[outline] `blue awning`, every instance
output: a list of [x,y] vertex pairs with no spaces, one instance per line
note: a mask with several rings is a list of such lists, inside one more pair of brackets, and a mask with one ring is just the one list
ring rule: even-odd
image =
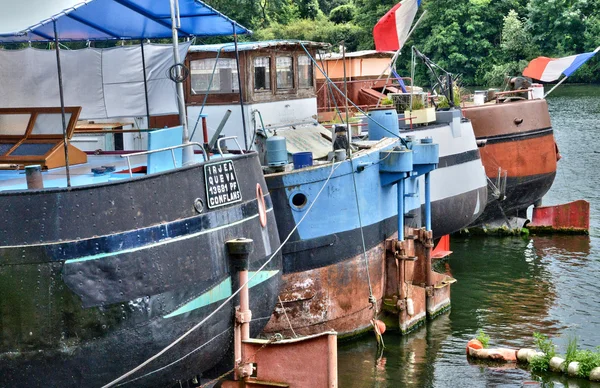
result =
[[[171,38],[170,0],[100,0],[74,1],[62,0],[56,1],[18,1],[15,7],[4,10],[0,18],[10,20],[10,23],[0,23],[0,42],[42,42],[55,40],[52,20],[56,20],[59,41],[75,41],[149,39]],[[234,31],[238,34],[247,34],[252,32],[199,0],[179,0],[181,25],[179,32],[179,37],[233,35]],[[32,13],[38,18],[32,21]],[[30,7],[28,12],[26,7],[28,3]],[[31,12],[32,7],[37,9]],[[10,29],[5,31],[3,27]]]

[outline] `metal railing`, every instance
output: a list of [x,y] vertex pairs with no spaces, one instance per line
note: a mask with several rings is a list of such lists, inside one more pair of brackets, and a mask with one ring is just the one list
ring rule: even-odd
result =
[[177,163],[176,158],[174,152],[175,149],[191,146],[198,146],[202,151],[202,155],[205,162],[207,159],[203,145],[197,142],[188,142],[190,143],[179,144],[181,145],[172,146],[154,150],[149,150],[123,155],[121,155],[122,158],[126,158],[130,177],[134,177],[133,176],[131,165],[130,157],[135,156],[147,155],[154,153],[167,151],[171,151],[171,154],[174,168],[177,168]]
[[243,153],[244,155],[244,151],[237,139],[237,136],[225,136],[227,137],[218,138],[217,143],[217,148],[219,152],[220,155],[224,155],[223,154],[221,147],[221,142],[227,140],[234,140],[239,149],[242,155]]

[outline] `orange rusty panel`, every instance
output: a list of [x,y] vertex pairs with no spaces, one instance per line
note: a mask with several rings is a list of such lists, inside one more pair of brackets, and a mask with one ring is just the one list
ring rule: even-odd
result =
[[533,209],[532,222],[528,224],[529,226],[542,227],[550,227],[554,229],[575,230],[580,230],[589,231],[589,219],[590,207],[589,202],[582,200],[578,200],[565,204],[552,206],[536,207]]
[[[278,304],[264,332],[268,333],[279,332],[287,335],[291,334],[289,319],[296,333],[305,335],[318,333],[328,330],[336,330],[340,336],[349,335],[368,329],[370,325],[370,320],[374,318],[374,313],[369,302],[369,293],[368,280],[364,257],[362,254],[330,266],[302,272],[283,275],[283,285],[280,294],[285,310]],[[367,252],[369,271],[373,293],[379,305],[381,302],[383,292],[385,256],[385,246],[384,241]]]
[[557,163],[555,142],[552,133],[547,135],[521,140],[508,141],[499,143],[487,144],[480,149],[480,154],[487,176],[495,182],[497,178],[499,168],[508,172],[508,177],[520,177],[544,174],[556,172]]
[[470,106],[463,109],[464,116],[471,120],[476,138],[483,138],[506,134],[512,134],[540,129],[551,128],[551,122],[547,104],[545,100],[529,100],[509,103],[493,104],[489,104],[478,106]]
[[256,364],[256,380],[272,382],[285,383],[291,388],[310,387],[321,388],[332,388],[337,387],[337,339],[334,333],[327,333],[322,335],[278,342],[263,347],[265,341],[244,341],[244,353],[250,355],[248,361]]

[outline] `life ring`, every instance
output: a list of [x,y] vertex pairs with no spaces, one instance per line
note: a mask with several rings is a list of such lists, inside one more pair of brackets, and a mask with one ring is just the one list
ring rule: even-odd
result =
[[259,219],[260,223],[263,228],[266,227],[267,223],[266,205],[265,202],[261,185],[257,182],[256,189],[256,193],[258,208]]

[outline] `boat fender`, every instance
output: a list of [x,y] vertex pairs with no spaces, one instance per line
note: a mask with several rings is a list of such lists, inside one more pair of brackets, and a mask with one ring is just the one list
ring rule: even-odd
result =
[[516,350],[512,349],[505,348],[485,349],[480,349],[468,348],[468,355],[475,358],[488,360],[495,361],[512,362],[516,362]]
[[581,363],[574,361],[570,363],[569,362],[567,370],[569,376],[577,376],[579,371],[580,364]]
[[595,367],[597,368],[592,369],[590,373],[590,377],[589,377],[591,381],[600,381],[600,367]]
[[470,348],[475,349],[483,349],[483,345],[482,344],[479,340],[475,339],[472,339],[468,341],[466,350],[467,354],[468,357],[469,355],[469,350]]
[[414,309],[414,303],[412,299],[411,298],[407,298],[406,303],[406,310],[408,315],[412,317],[412,315],[413,317],[415,312]]
[[554,142],[556,155],[556,161],[558,162],[562,157],[559,150],[558,146],[556,142]]
[[537,352],[533,349],[524,348],[517,351],[517,360],[521,362],[530,362],[530,359],[534,357],[535,356]]
[[375,324],[377,325],[377,329],[378,329],[380,335],[382,335],[384,334],[386,330],[386,326],[384,322],[380,320],[375,320]]
[[558,372],[564,372],[566,367],[566,365],[565,360],[559,357],[552,357],[549,362],[549,367],[551,371]]

